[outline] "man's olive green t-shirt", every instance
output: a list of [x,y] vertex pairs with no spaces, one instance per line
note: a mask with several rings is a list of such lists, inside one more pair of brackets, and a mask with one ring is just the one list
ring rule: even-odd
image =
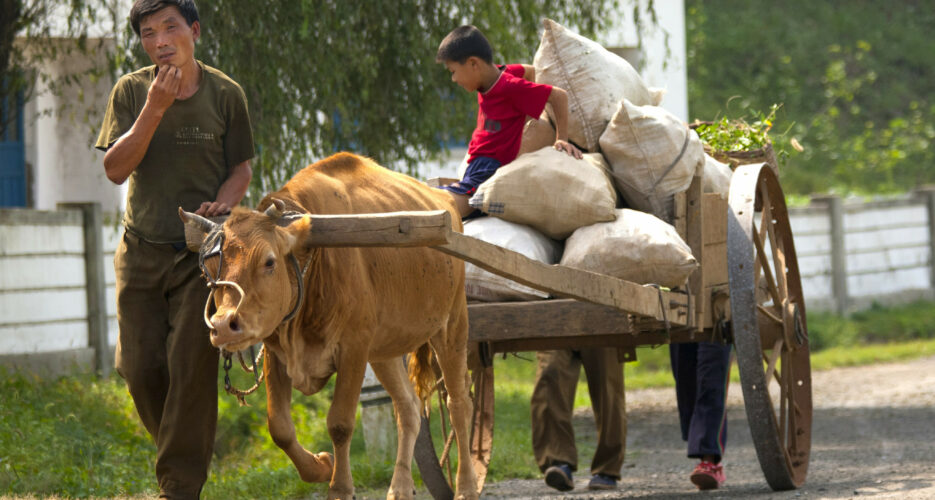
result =
[[[178,206],[190,212],[197,210],[203,202],[215,202],[220,186],[228,178],[231,168],[254,157],[254,143],[244,92],[238,84],[223,73],[198,61],[202,71],[202,80],[196,93],[187,99],[175,101],[165,112],[140,163],[130,176],[124,223],[128,231],[148,241],[158,243],[175,243],[184,241],[184,227],[178,215]],[[121,77],[111,92],[102,127],[95,147],[105,151],[132,127],[146,102],[149,88],[155,78],[157,66],[149,66]]]

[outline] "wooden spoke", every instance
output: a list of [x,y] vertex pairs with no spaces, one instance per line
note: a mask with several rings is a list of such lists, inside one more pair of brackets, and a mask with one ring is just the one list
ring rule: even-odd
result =
[[[775,374],[776,363],[780,356],[782,351],[783,339],[779,337],[776,341],[773,347],[772,352],[767,362],[767,368],[765,373],[769,376],[776,376],[777,382],[781,383],[780,378]],[[765,352],[764,357],[765,359]]]
[[[769,197],[768,190],[765,183],[760,187],[760,193],[763,197],[763,217],[769,237],[771,255],[774,261],[774,274],[776,278],[776,284],[782,297],[788,297],[788,290],[785,277],[786,270],[784,252],[778,247],[779,241],[777,240],[772,207]],[[782,305],[781,300],[778,305]]]
[[766,307],[759,304],[757,304],[757,308],[762,314],[778,324],[782,325],[784,322],[780,317],[776,316],[773,312],[769,311]]
[[773,299],[774,307],[781,307],[783,303],[781,298],[771,269],[764,251],[762,243],[757,234],[755,232],[752,239],[755,245],[756,251],[757,262],[761,268],[762,272],[762,276],[766,279],[767,285],[767,289]]
[[[765,202],[761,208],[760,217],[760,222],[758,227],[754,221],[754,228],[753,233],[758,235],[760,243],[766,240],[768,226],[772,219],[772,211],[771,206]],[[756,261],[757,271],[760,268],[761,264],[759,260]],[[760,190],[765,192],[765,189]]]

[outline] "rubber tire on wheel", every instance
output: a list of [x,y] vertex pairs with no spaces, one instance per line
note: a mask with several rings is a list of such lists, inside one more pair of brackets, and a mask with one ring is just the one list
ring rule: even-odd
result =
[[[731,323],[747,416],[756,452],[767,482],[773,490],[793,489],[804,484],[809,462],[812,410],[810,367],[805,304],[785,201],[776,174],[765,164],[740,166],[734,173],[730,185],[727,250],[730,290]],[[780,389],[770,396],[771,383]]]

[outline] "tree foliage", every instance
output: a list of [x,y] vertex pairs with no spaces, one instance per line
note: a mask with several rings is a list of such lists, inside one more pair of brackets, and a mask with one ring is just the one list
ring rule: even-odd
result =
[[722,116],[741,117],[783,103],[771,134],[781,149],[794,137],[805,147],[801,154],[793,154],[780,171],[785,191],[803,194],[833,190],[846,193],[879,193],[910,189],[935,180],[930,146],[935,138],[935,102],[930,88],[935,74],[935,42],[930,35],[935,25],[935,0],[901,0],[883,3],[869,0],[818,2],[795,0],[780,2],[733,0],[686,0],[689,80],[689,95],[692,117],[707,120]]
[[[65,86],[75,84],[82,78],[103,76],[109,72],[109,67],[86,67],[78,74],[50,74],[42,68],[45,62],[65,57],[91,54],[99,50],[106,50],[99,41],[89,42],[89,27],[96,22],[108,20],[112,22],[110,4],[105,0],[72,0],[65,2],[58,0],[0,0],[0,102],[21,93],[27,101],[39,87],[60,93]],[[8,124],[0,120],[0,134]]]
[[[297,170],[316,159],[346,148],[372,157],[382,164],[415,174],[415,164],[441,152],[451,141],[467,140],[473,126],[476,100],[451,82],[446,68],[434,62],[438,44],[449,31],[466,22],[480,27],[495,48],[495,60],[506,62],[531,62],[538,43],[541,17],[550,17],[592,34],[601,27],[606,9],[615,8],[615,2],[600,0],[458,0],[442,2],[431,0],[371,0],[350,2],[339,0],[299,0],[284,2],[256,2],[245,0],[220,0],[198,3],[203,35],[196,47],[196,56],[227,73],[242,85],[247,95],[258,146],[253,193],[261,193],[277,187]],[[123,66],[128,70],[149,63],[136,38],[126,32]]]

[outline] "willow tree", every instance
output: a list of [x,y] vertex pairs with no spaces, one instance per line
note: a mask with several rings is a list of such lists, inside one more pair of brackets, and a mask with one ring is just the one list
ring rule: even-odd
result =
[[[0,0],[0,103],[20,96],[29,101],[38,87],[53,92],[61,92],[65,86],[72,85],[85,78],[98,78],[106,75],[110,68],[106,65],[87,67],[78,74],[50,74],[44,71],[47,62],[68,57],[85,57],[99,50],[112,50],[98,38],[90,42],[88,34],[90,26],[97,23],[101,31],[108,31],[103,25],[114,25],[110,0],[70,0],[66,2],[59,0]],[[0,120],[0,136],[5,129],[13,115],[8,113],[5,120]]]
[[[448,71],[434,60],[439,42],[450,30],[466,22],[478,26],[492,42],[497,62],[531,62],[538,43],[541,17],[550,17],[590,35],[602,28],[607,9],[617,8],[614,0],[461,0],[447,1],[425,0],[293,0],[281,2],[256,2],[249,0],[217,0],[198,2],[202,28],[196,56],[232,76],[246,90],[258,148],[253,193],[265,192],[278,186],[302,166],[338,150],[349,150],[373,157],[382,164],[414,174],[417,163],[439,154],[450,141],[468,138],[474,122],[476,99],[450,82]],[[124,32],[125,70],[148,63],[133,34]]]

